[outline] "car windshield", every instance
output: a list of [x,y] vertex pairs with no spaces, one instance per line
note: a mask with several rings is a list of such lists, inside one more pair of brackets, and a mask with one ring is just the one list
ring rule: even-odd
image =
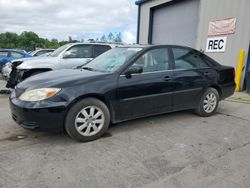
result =
[[123,47],[119,48],[119,47],[108,51],[101,55],[96,58],[87,64],[82,67],[82,69],[92,70],[104,72],[113,72],[120,68],[124,63],[139,51],[143,49],[141,48],[125,48]]
[[40,50],[36,50],[29,53],[32,57],[33,56]]
[[55,57],[60,56],[58,55],[72,44],[67,44],[65,45],[64,45],[60,47],[50,54],[49,56]]

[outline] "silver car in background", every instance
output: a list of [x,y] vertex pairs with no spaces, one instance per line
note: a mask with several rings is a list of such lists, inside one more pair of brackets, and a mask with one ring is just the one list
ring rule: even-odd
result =
[[73,69],[85,64],[92,60],[92,59],[109,50],[114,47],[119,46],[118,44],[100,43],[71,43],[62,46],[54,51],[49,56],[41,57],[37,57],[25,59],[17,60],[12,62],[12,70],[6,87],[10,88],[14,88],[16,84],[29,77],[40,73],[53,70],[64,69]]
[[30,55],[34,57],[39,56],[46,56],[46,54],[49,54],[53,52],[54,51],[56,50],[54,49],[38,49],[40,50],[36,50],[29,53]]

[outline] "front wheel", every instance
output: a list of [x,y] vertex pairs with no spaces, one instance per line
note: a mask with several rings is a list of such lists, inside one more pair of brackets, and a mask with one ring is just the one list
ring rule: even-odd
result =
[[208,88],[201,98],[201,99],[198,106],[195,111],[196,111],[197,114],[203,117],[207,117],[212,115],[216,112],[219,102],[219,95],[217,90],[213,88]]
[[86,141],[91,141],[96,139],[100,137],[104,134],[108,127],[110,123],[110,114],[109,110],[105,104],[101,101],[97,99],[93,98],[87,98],[80,101],[73,106],[69,111],[66,117],[65,123],[65,127],[66,131],[70,136],[72,138],[76,140],[85,142]]

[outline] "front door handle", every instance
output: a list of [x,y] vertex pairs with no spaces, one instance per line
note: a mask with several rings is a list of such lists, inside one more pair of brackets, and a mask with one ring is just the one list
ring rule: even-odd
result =
[[171,81],[172,79],[170,76],[166,76],[162,79],[165,81]]

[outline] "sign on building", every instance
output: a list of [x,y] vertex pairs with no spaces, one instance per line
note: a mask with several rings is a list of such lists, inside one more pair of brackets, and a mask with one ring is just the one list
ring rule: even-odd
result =
[[225,19],[212,21],[209,22],[208,33],[209,36],[224,35],[228,34],[232,34],[235,33],[236,23],[236,18],[227,18],[229,19]]
[[206,51],[207,52],[225,52],[226,46],[227,37],[213,37],[211,38],[207,38]]

